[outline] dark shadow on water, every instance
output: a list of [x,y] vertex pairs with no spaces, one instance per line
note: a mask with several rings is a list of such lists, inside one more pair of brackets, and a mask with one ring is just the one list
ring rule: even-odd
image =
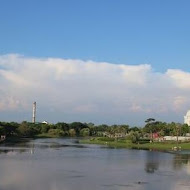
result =
[[106,187],[117,187],[115,188],[120,187],[133,187],[135,185],[129,184],[105,184],[101,186]]
[[29,149],[0,149],[0,154],[11,154],[20,153],[18,154],[24,153],[28,151],[29,153]]
[[153,152],[147,151],[146,154],[146,158],[145,171],[148,173],[153,173],[159,169],[159,154],[157,152]]

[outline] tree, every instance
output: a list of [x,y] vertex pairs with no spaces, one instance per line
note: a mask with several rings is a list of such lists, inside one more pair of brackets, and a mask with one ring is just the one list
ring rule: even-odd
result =
[[0,126],[0,135],[4,135],[5,133],[5,128],[2,126]]
[[63,122],[59,122],[54,126],[58,129],[60,129],[64,131],[68,131],[69,129],[69,124]]
[[157,120],[156,122],[154,118],[148,118],[145,122],[146,124],[144,128],[144,131],[151,134],[151,138],[153,142],[153,133],[156,132],[158,131],[156,130],[158,130],[156,126],[158,124]]
[[80,134],[80,130],[84,128],[88,128],[88,126],[87,125],[80,122],[74,122],[70,124],[69,127],[71,129],[75,129],[76,135],[79,136]]
[[80,136],[89,136],[90,134],[90,129],[88,128],[84,128],[80,130]]
[[27,122],[25,121],[24,121],[19,125],[18,129],[18,133],[21,137],[22,136],[26,137],[33,136],[33,132],[31,128],[29,127]]
[[135,131],[131,131],[128,137],[131,141],[133,143],[137,143],[139,141],[140,137],[140,136],[139,132]]
[[51,135],[56,136],[61,136],[59,137],[64,136],[64,131],[60,129],[49,129],[48,133]]
[[72,136],[76,136],[76,132],[75,129],[70,129],[69,131],[69,135]]
[[188,132],[189,134],[189,126],[187,124],[183,124],[181,127],[180,134],[181,132],[181,135],[185,136]]
[[47,133],[49,131],[50,127],[48,124],[43,124],[41,127],[41,133]]

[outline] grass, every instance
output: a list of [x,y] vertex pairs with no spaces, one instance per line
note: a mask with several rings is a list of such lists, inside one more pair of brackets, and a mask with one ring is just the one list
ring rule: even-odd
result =
[[[98,138],[84,139],[80,140],[80,143],[89,144],[96,144],[105,145],[111,147],[120,148],[124,148],[133,149],[131,148],[140,149],[158,150],[172,150],[172,148],[177,146],[177,145],[176,142],[155,142],[151,143],[137,144],[133,143],[129,140],[121,139],[123,140],[114,140],[106,141],[106,139],[100,137],[96,137]],[[190,150],[190,142],[182,142],[184,143],[179,143],[179,145],[178,146],[181,147],[181,150]]]

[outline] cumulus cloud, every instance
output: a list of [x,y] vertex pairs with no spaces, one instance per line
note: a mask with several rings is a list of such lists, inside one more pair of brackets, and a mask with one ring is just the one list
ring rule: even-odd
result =
[[126,123],[135,123],[144,122],[139,120],[153,115],[161,117],[165,115],[169,115],[175,119],[176,113],[182,116],[190,104],[189,96],[190,90],[190,73],[180,70],[169,69],[164,73],[154,72],[151,66],[147,64],[135,65],[114,64],[110,63],[67,59],[49,58],[35,58],[27,57],[15,54],[9,54],[0,56],[0,113],[11,111],[15,112],[19,110],[30,113],[32,102],[37,100],[38,108],[38,120],[49,119],[52,121],[72,121],[77,120],[86,121],[111,123],[115,122]]
[[186,72],[180,70],[168,69],[167,73],[166,73],[171,80],[173,81],[174,85],[175,85],[180,88],[185,89],[189,89],[190,87],[190,73]]

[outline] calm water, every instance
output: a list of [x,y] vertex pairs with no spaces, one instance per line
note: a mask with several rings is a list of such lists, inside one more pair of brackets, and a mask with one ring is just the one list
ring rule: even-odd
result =
[[179,154],[174,154],[158,152],[139,150],[115,149],[108,148],[96,145],[80,145],[76,143],[75,139],[38,139],[32,141],[14,146],[9,145],[5,146],[0,146],[0,190],[104,190],[161,190],[183,190],[190,189],[190,153],[186,152],[182,152]]

